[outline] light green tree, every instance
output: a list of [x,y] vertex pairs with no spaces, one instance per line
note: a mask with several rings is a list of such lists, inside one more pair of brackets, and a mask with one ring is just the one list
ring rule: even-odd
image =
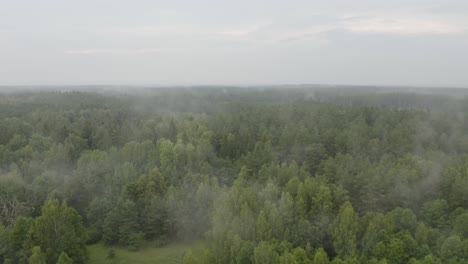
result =
[[57,260],[57,264],[74,264],[74,261],[64,252],[62,252],[59,257],[58,262]]
[[341,207],[338,215],[333,227],[332,233],[333,243],[335,250],[342,259],[355,254],[356,246],[356,235],[358,227],[358,217],[351,204],[348,200]]
[[271,226],[266,219],[264,211],[261,211],[258,217],[256,224],[256,237],[258,241],[266,241],[271,239],[272,229],[271,231]]
[[38,246],[36,246],[32,248],[32,254],[28,259],[28,264],[46,264],[46,257],[44,253],[42,252],[40,247]]
[[275,252],[273,248],[268,242],[263,241],[259,243],[259,244],[254,250],[254,256],[255,264],[272,264],[279,263],[279,257],[277,253]]
[[314,256],[313,263],[316,264],[329,264],[330,262],[327,254],[323,248],[318,248]]
[[82,220],[78,213],[72,208],[67,206],[66,202],[60,202],[57,200],[48,200],[42,208],[42,215],[35,219],[34,225],[32,229],[32,235],[34,244],[39,246],[45,250],[47,259],[52,263],[56,262],[62,252],[66,252],[73,259],[75,263],[79,264],[84,263],[87,258],[87,254],[85,244],[87,237],[86,231],[83,225]]

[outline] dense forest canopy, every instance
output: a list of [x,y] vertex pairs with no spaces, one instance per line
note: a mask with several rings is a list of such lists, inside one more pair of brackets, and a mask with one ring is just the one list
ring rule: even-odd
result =
[[244,88],[226,87],[181,87],[93,92],[68,90],[7,92],[6,86],[0,97],[0,263],[87,263],[86,244],[99,243],[137,250],[149,240],[161,246],[173,241],[207,241],[203,255],[186,254],[183,261],[187,263],[335,263],[389,263],[393,264],[442,263],[468,263],[468,98],[465,90],[380,88],[364,87],[316,87],[297,86]]

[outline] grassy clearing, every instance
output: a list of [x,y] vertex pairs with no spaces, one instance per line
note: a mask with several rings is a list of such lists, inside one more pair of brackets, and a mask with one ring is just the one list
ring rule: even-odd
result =
[[107,256],[110,248],[102,244],[97,244],[88,246],[89,258],[90,256],[89,263],[92,264],[157,264],[171,264],[182,263],[183,256],[188,250],[192,250],[195,256],[201,256],[203,251],[204,245],[202,241],[191,243],[175,243],[167,245],[163,247],[152,247],[148,246],[136,252],[130,251],[124,248],[114,247],[115,255],[114,259],[108,259]]

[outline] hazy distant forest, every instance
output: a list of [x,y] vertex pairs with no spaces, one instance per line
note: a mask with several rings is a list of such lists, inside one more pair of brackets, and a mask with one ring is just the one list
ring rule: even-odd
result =
[[0,95],[0,263],[60,264],[89,263],[88,248],[94,244],[106,245],[108,261],[118,257],[113,249],[137,251],[149,246],[158,247],[181,241],[203,241],[202,252],[186,251],[180,261],[184,263],[322,264],[331,263],[397,264],[468,263],[468,92],[459,90],[427,89],[405,91],[390,88],[322,87],[244,88],[222,87],[140,89],[136,91],[37,91],[9,92],[5,87]]

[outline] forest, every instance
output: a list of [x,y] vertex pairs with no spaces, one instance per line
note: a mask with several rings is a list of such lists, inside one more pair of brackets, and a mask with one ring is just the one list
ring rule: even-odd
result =
[[57,264],[89,264],[88,246],[101,243],[108,249],[107,258],[115,258],[115,247],[137,252],[149,244],[159,247],[179,241],[203,241],[202,253],[186,251],[180,261],[185,264],[249,264],[446,264],[468,263],[468,92],[462,90],[377,88],[371,87],[178,87],[131,90],[67,89],[28,89],[12,92],[6,86],[0,92],[0,263]]

